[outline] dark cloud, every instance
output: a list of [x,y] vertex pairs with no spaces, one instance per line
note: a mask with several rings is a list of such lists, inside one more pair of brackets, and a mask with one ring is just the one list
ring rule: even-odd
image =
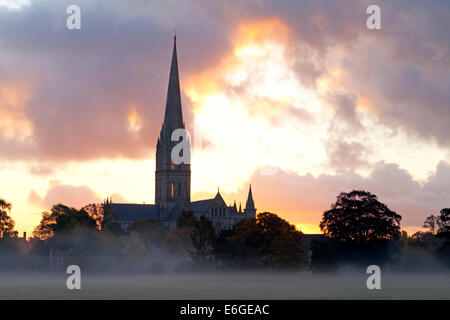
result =
[[[172,48],[172,28],[159,24],[154,14],[148,16],[137,12],[133,6],[113,1],[106,6],[102,1],[81,1],[82,15],[82,30],[70,31],[65,28],[66,8],[71,2],[66,1],[54,2],[37,1],[15,13],[0,10],[0,32],[1,60],[0,87],[13,79],[29,83],[32,87],[32,95],[25,110],[26,115],[32,124],[33,137],[22,141],[9,137],[0,136],[1,157],[46,159],[59,160],[125,157],[136,158],[147,156],[155,147],[163,116]],[[213,60],[227,42],[220,41],[221,37],[214,28],[203,29],[201,19],[194,25],[195,15],[181,19],[177,25],[182,31],[178,38],[181,79],[185,74],[200,69]],[[139,132],[129,131],[128,116],[133,108],[141,119],[142,127]],[[190,122],[191,116],[189,105],[185,102],[185,120]],[[212,38],[216,44],[212,47]],[[147,6],[147,11],[153,9]]]
[[369,151],[363,144],[356,142],[347,142],[336,140],[330,140],[327,144],[327,152],[330,166],[339,171],[352,170],[367,167],[368,163],[366,159],[368,158]]
[[444,30],[449,30],[450,24],[448,17],[450,13],[450,2],[437,0],[426,3],[419,1],[382,1],[382,30],[375,32],[366,31],[366,43],[349,52],[349,56],[344,61],[345,70],[349,76],[348,91],[367,97],[371,102],[370,112],[380,123],[392,128],[403,128],[413,138],[434,140],[444,147],[449,147],[450,135],[450,79],[448,75],[450,71],[450,40]]
[[[72,1],[35,1],[18,11],[0,10],[0,87],[10,82],[26,82],[32,86],[32,95],[24,112],[33,125],[34,135],[25,141],[0,136],[1,157],[64,160],[80,160],[117,157],[136,158],[146,157],[153,152],[164,109],[173,30],[177,29],[181,79],[217,64],[231,49],[230,38],[240,21],[278,17],[290,28],[289,56],[301,82],[313,88],[319,76],[326,72],[325,55],[343,47],[349,55],[340,62],[349,78],[348,92],[338,93],[333,98],[341,121],[349,121],[356,125],[354,106],[356,96],[365,95],[373,102],[372,112],[390,127],[403,127],[419,138],[433,138],[446,147],[450,138],[450,120],[449,39],[447,35],[449,7],[448,2],[436,0],[426,4],[422,1],[380,1],[383,31],[369,31],[365,26],[367,1],[335,1],[323,0],[291,1],[232,1],[220,2],[188,1],[178,2],[156,1],[101,1],[78,1],[82,9],[82,30],[70,31],[65,28],[66,8]],[[133,107],[141,118],[142,127],[139,132],[129,131],[127,117]],[[189,100],[184,96],[186,123],[192,119]],[[372,45],[357,46],[362,37]]]
[[360,122],[357,115],[356,108],[356,96],[352,95],[348,95],[336,93],[334,94],[329,94],[326,98],[327,102],[333,107],[335,116],[334,120],[332,121],[330,131],[336,131],[352,132],[364,129]]

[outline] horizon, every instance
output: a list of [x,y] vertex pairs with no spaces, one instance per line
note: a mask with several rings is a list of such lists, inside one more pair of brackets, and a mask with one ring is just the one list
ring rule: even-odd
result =
[[382,1],[383,25],[382,30],[368,30],[361,16],[367,4],[362,1],[334,3],[298,3],[297,16],[282,3],[241,4],[238,11],[231,4],[207,4],[207,11],[193,1],[177,4],[129,2],[78,1],[82,9],[81,30],[66,30],[68,0],[55,4],[44,0],[0,3],[0,162],[1,198],[12,204],[11,215],[20,234],[31,235],[43,212],[60,203],[77,208],[111,197],[115,203],[155,203],[155,147],[163,120],[169,74],[173,29],[177,30],[178,59],[184,121],[192,136],[192,201],[213,197],[218,187],[227,205],[245,203],[250,184],[258,212],[274,212],[307,234],[320,233],[319,220],[341,192],[364,190],[374,193],[380,201],[402,216],[401,227],[410,234],[421,229],[426,217],[450,206],[450,160],[449,55],[450,43],[444,31],[449,28],[444,9],[417,2],[410,8],[401,1],[394,3]]

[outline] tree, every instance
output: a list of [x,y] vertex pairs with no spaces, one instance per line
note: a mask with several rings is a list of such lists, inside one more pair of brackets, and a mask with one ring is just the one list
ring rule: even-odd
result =
[[391,210],[384,204],[378,201],[377,196],[365,191],[357,191],[355,190],[349,193],[342,193],[337,197],[337,201],[332,205],[331,209],[324,212],[319,226],[326,236],[337,240],[341,242],[367,243],[374,242],[381,240],[392,240],[400,238],[400,224],[401,216]]
[[164,238],[161,244],[161,249],[168,253],[180,256],[181,257],[189,257],[189,253],[194,249],[191,236],[193,228],[188,227],[184,227],[184,228],[172,230],[166,238]]
[[36,226],[32,233],[33,237],[41,240],[45,240],[50,238],[54,236],[54,233],[52,227],[50,226],[56,222],[54,218],[51,214],[52,213],[46,211],[42,213],[42,217],[38,226]]
[[377,196],[366,191],[353,190],[349,193],[339,193],[336,203],[332,204],[331,209],[324,212],[320,224],[320,228],[324,232],[325,236],[335,240],[338,248],[339,258],[342,260],[350,260],[354,262],[364,263],[368,262],[373,263],[382,263],[396,258],[399,253],[400,237],[400,224],[401,216],[391,210],[384,204],[378,201]]
[[4,200],[5,199],[0,198],[0,236],[4,237],[6,235],[14,237],[17,236],[17,231],[14,231],[14,226],[15,224],[13,220],[8,214],[12,207],[12,205]]
[[194,227],[198,220],[195,216],[193,212],[189,210],[182,209],[177,219],[176,224],[177,229],[181,229],[186,227],[190,228]]
[[76,229],[92,230],[96,230],[96,221],[90,217],[88,213],[82,209],[80,210],[66,206],[62,204],[59,204],[52,207],[52,211],[51,215],[55,220],[55,224],[52,224],[51,227],[53,231],[56,235],[61,234],[67,234]]
[[168,253],[177,255],[183,257],[188,257],[194,249],[192,238],[192,232],[195,226],[199,221],[191,210],[182,209],[177,220],[176,225],[176,229],[172,230],[166,238],[162,241],[161,248]]
[[300,268],[306,265],[308,258],[308,254],[303,246],[302,235],[295,227],[275,214],[267,212],[263,212],[258,214],[257,218],[251,218],[242,220],[234,226],[233,230],[220,233],[217,255],[222,262],[226,264],[258,267],[281,268]]
[[426,232],[418,231],[413,234],[410,239],[411,241],[410,245],[411,247],[422,248],[426,248],[430,250],[436,247],[437,242],[435,237],[432,232]]
[[195,224],[194,228],[191,234],[191,237],[194,248],[191,252],[191,256],[194,260],[200,264],[207,265],[214,261],[215,253],[217,242],[217,234],[213,224],[209,219],[202,215],[199,220]]
[[104,204],[90,204],[81,208],[81,210],[83,210],[87,212],[89,216],[90,217],[96,221],[97,229],[100,230],[103,222],[104,214]]
[[80,230],[96,230],[97,225],[95,220],[91,218],[87,212],[83,210],[78,210],[74,208],[71,208],[62,204],[58,204],[53,206],[50,212],[43,212],[43,214],[39,225],[34,229],[33,234],[35,237],[43,240],[60,235],[66,235],[77,229]]
[[439,222],[439,217],[434,215],[429,215],[424,222],[423,227],[426,228],[430,229],[431,233],[434,235]]
[[114,212],[109,204],[104,204],[102,205],[103,211],[103,216],[100,229],[103,231],[105,231],[109,232],[114,235],[118,235],[120,232],[120,224],[116,221],[115,220],[115,216]]
[[442,242],[441,246],[437,250],[438,255],[445,264],[450,267],[450,208],[445,208],[440,211],[440,215],[438,221],[439,228],[437,236]]
[[139,240],[143,243],[146,249],[149,249],[153,247],[159,247],[163,238],[166,236],[166,232],[163,226],[159,220],[150,218],[151,219],[144,219],[135,221],[128,226],[127,231],[128,235],[136,235]]
[[438,232],[441,236],[446,234],[448,238],[448,233],[450,233],[450,208],[445,208],[440,211],[440,215],[437,219],[437,223],[439,227]]

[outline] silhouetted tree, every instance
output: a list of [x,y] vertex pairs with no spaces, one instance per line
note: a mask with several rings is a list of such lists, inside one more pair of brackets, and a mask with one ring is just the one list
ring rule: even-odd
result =
[[128,226],[127,230],[127,234],[131,235],[135,234],[141,242],[145,245],[146,249],[149,249],[153,247],[159,247],[163,238],[166,236],[166,232],[160,220],[159,219],[148,219],[144,219],[135,221]]
[[103,209],[103,217],[101,225],[101,230],[104,232],[109,232],[114,235],[119,235],[120,231],[120,224],[116,221],[115,220],[115,216],[113,211],[110,205],[108,204],[104,204],[102,205]]
[[194,227],[198,220],[195,216],[193,212],[190,210],[182,209],[176,222],[176,225],[177,229],[181,229],[186,227],[190,228]]
[[[377,196],[369,192],[355,190],[348,193],[340,193],[337,199],[336,203],[332,204],[331,210],[324,211],[320,227],[326,236],[337,241],[341,250],[339,254],[343,257],[350,256],[361,258],[368,257],[372,259],[377,255],[381,259],[392,257],[398,249],[393,241],[400,239],[400,224],[401,216],[391,210],[384,204],[378,201]],[[388,253],[387,250],[395,250]]]
[[55,218],[50,214],[52,213],[46,211],[42,213],[42,217],[38,226],[36,226],[32,234],[34,238],[40,239],[41,240],[45,240],[54,236],[54,233],[51,225],[56,223]]
[[100,230],[101,228],[104,216],[104,204],[88,204],[80,209],[86,211],[91,218],[96,221],[97,229]]
[[195,226],[199,221],[191,210],[182,209],[177,220],[176,225],[176,229],[172,230],[167,237],[162,240],[161,249],[168,253],[178,255],[184,258],[189,257],[191,252],[195,249],[193,245],[192,236],[192,232]]
[[62,204],[58,204],[53,206],[50,213],[44,211],[40,223],[33,231],[33,236],[42,240],[50,238],[54,236],[65,235],[76,229],[81,230],[96,230],[97,226],[95,220],[91,218],[87,212],[83,210],[78,210],[74,208],[71,208]]
[[401,216],[391,210],[384,204],[378,201],[377,196],[365,191],[353,191],[349,193],[342,193],[337,197],[337,201],[332,205],[331,209],[324,212],[320,226],[325,235],[342,242],[352,242],[363,243],[381,240],[390,240],[397,239],[400,235],[400,224]]
[[194,228],[191,234],[191,237],[194,248],[191,252],[192,259],[199,263],[205,265],[211,264],[214,260],[216,247],[217,243],[217,234],[212,221],[204,216],[201,216],[199,220],[195,224]]
[[436,237],[434,236],[432,232],[426,232],[418,231],[413,234],[410,238],[413,241],[410,241],[409,246],[414,248],[421,248],[430,250],[430,251],[434,249],[437,245]]
[[440,211],[440,215],[438,219],[438,223],[439,227],[438,233],[436,237],[440,239],[442,242],[441,246],[437,250],[438,256],[446,265],[450,267],[450,208],[445,208]]
[[437,223],[439,227],[438,232],[441,236],[448,237],[448,233],[450,232],[450,208],[445,208],[441,210],[440,213],[439,217],[437,219]]
[[17,231],[14,231],[14,226],[15,224],[13,220],[8,214],[12,207],[12,205],[4,200],[5,199],[0,198],[0,236],[6,237],[5,236],[7,235],[11,237],[16,237],[17,235]]
[[92,219],[86,211],[82,210],[78,210],[74,208],[69,207],[62,204],[59,204],[52,207],[51,213],[55,220],[55,224],[51,225],[53,231],[55,235],[62,234],[67,234],[76,229],[95,230],[96,228],[96,221]]
[[308,256],[302,242],[302,234],[292,225],[275,214],[267,212],[263,212],[258,214],[257,218],[251,218],[242,220],[234,226],[233,230],[220,233],[217,255],[221,261],[227,264],[259,267],[280,268],[299,268],[306,265],[308,260]]
[[434,215],[429,215],[424,222],[423,227],[426,228],[430,229],[431,232],[434,236],[437,227],[438,225],[439,217]]

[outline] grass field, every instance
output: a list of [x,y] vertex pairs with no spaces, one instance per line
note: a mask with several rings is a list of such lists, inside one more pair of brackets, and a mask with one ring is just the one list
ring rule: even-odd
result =
[[366,286],[367,275],[363,273],[345,273],[334,275],[320,275],[269,273],[254,273],[183,274],[141,275],[82,275],[81,290],[67,290],[66,285],[66,275],[40,275],[36,274],[18,275],[0,275],[0,299],[185,299],[450,299],[450,274],[425,274],[421,273],[395,274],[386,274],[381,277],[381,290],[368,290]]

